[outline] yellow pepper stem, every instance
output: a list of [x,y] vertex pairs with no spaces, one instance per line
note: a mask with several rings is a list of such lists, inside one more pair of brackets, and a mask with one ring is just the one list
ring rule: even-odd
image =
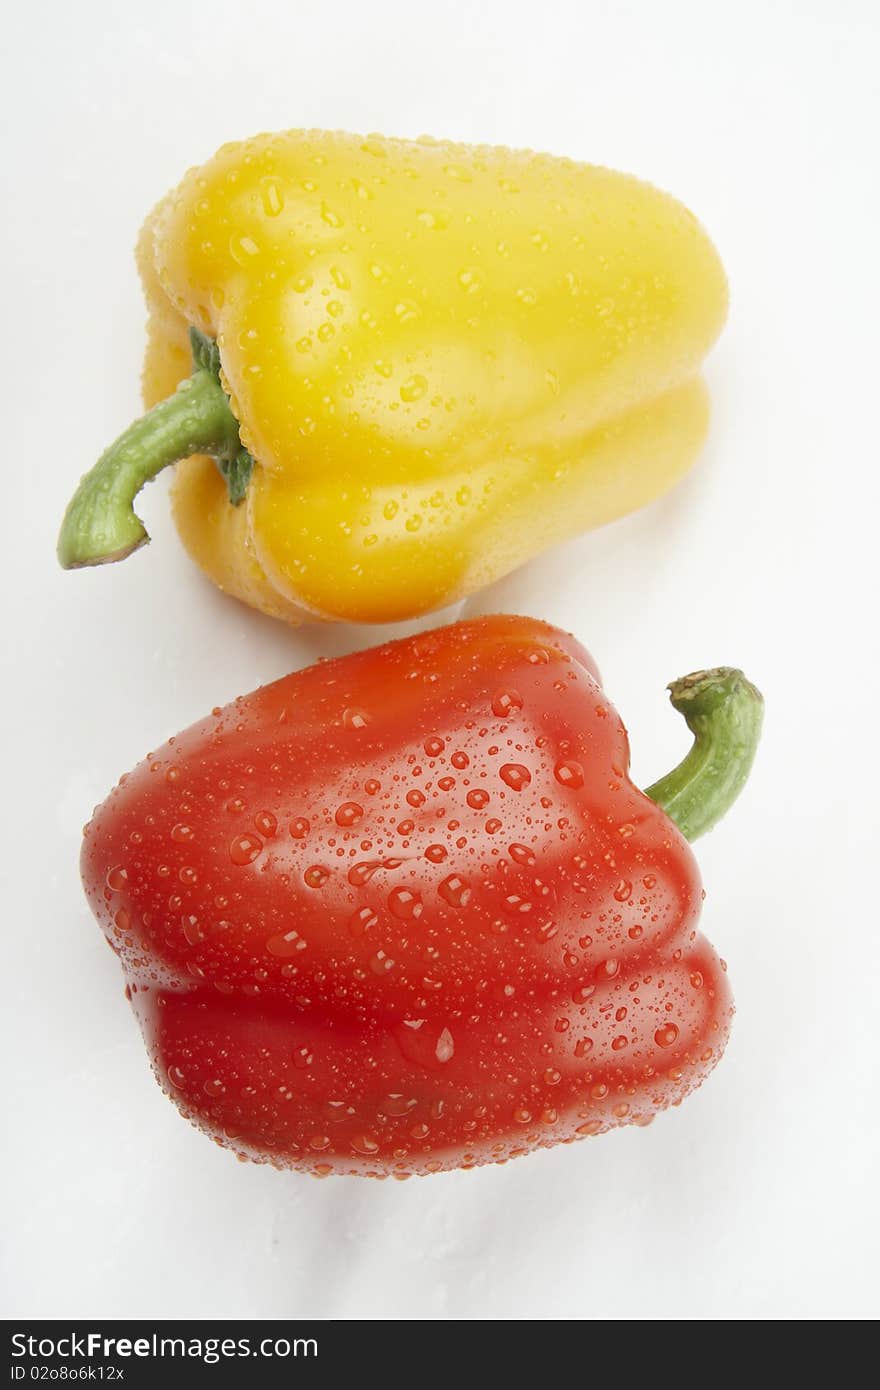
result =
[[132,504],[142,486],[170,464],[197,453],[213,455],[227,480],[232,503],[242,500],[254,461],[241,444],[237,423],[219,379],[219,358],[215,344],[193,329],[191,336],[196,370],[176,391],[128,428],[104,453],[95,466],[83,477],[65,513],[56,550],[61,566],[68,569],[122,560],[150,539]]

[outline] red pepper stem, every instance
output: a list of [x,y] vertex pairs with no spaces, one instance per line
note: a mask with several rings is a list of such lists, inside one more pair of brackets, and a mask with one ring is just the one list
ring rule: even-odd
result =
[[660,805],[690,842],[712,829],[735,801],[748,778],[760,737],[763,717],[763,697],[738,669],[726,667],[692,673],[669,685],[672,706],[682,714],[695,739],[690,752],[671,772],[646,789],[646,795]]

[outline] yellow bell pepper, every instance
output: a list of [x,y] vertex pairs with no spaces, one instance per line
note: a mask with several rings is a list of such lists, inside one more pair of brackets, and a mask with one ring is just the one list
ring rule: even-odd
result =
[[295,622],[307,617],[387,622],[435,609],[497,579],[552,543],[632,511],[671,487],[693,463],[707,426],[707,399],[698,369],[726,317],[726,281],[717,254],[695,217],[673,198],[627,175],[532,152],[293,130],[226,146],[161,202],[143,229],[138,256],[151,318],[143,385],[148,414],[121,437],[80,485],[62,527],[58,554],[66,567],[120,558],[148,538],[131,505],[142,482],[178,458],[173,511],[188,551],[221,588],[263,611]]

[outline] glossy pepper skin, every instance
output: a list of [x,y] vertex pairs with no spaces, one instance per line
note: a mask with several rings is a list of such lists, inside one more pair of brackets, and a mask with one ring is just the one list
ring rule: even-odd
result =
[[298,672],[213,712],[124,777],[87,826],[81,864],[89,902],[122,964],[158,1079],[184,1115],[241,1156],[309,1172],[404,1176],[492,1162],[651,1118],[702,1083],[725,1046],[733,1006],[723,963],[697,929],[701,883],[690,846],[661,808],[628,780],[628,738],[587,653],[574,639],[541,622],[507,615],[462,623]]
[[[715,250],[692,214],[673,198],[627,175],[533,152],[311,131],[293,131],[226,146],[163,200],[145,225],[138,254],[150,315],[143,393],[147,407],[163,400],[191,373],[190,328],[216,341],[242,444],[256,462],[243,502],[235,507],[213,458],[193,456],[177,468],[173,511],[187,549],[221,588],[265,612],[296,622],[308,616],[383,623],[436,609],[497,579],[547,546],[637,508],[671,487],[692,464],[707,427],[707,400],[699,369],[726,316],[727,284]],[[73,548],[62,548],[63,564],[95,563]]]

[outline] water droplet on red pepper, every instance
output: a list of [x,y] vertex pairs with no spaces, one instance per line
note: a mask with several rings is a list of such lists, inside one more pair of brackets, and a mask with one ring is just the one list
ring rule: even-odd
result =
[[277,819],[272,812],[264,810],[256,815],[254,822],[256,828],[260,835],[266,838],[271,838],[276,834],[277,828]]
[[423,905],[419,895],[403,887],[396,887],[389,893],[387,901],[388,907],[392,914],[400,920],[417,919],[422,913]]
[[530,867],[534,866],[536,862],[534,854],[525,846],[521,844],[515,843],[509,846],[508,852],[512,860],[518,864]]
[[296,930],[292,929],[285,933],[278,933],[269,938],[266,943],[266,950],[272,955],[279,958],[288,958],[293,956],[298,952],[306,948],[307,943]]
[[374,974],[381,976],[387,973],[394,968],[395,961],[386,954],[383,950],[378,950],[369,961],[370,967]]
[[522,764],[503,764],[500,770],[500,777],[508,787],[517,792],[522,791],[532,780],[530,771]]
[[584,774],[582,764],[569,760],[557,762],[553,775],[560,784],[568,789],[576,790],[582,787],[584,783]]
[[191,914],[183,918],[182,924],[184,937],[190,945],[196,945],[204,939],[205,935],[205,931],[196,915]]
[[451,874],[438,885],[438,894],[450,905],[459,909],[466,906],[471,897],[471,891],[465,880],[456,874]]
[[575,1133],[580,1136],[593,1136],[599,1133],[601,1126],[601,1121],[597,1120],[592,1120],[583,1124],[576,1129]]
[[367,726],[369,722],[369,716],[364,710],[357,708],[346,708],[343,713],[342,720],[345,728],[355,730],[360,730]]
[[323,1118],[333,1123],[340,1123],[355,1116],[356,1112],[355,1108],[348,1105],[343,1101],[328,1100],[324,1105],[323,1110]]
[[233,864],[240,866],[245,866],[253,863],[260,854],[263,848],[263,843],[256,835],[245,833],[233,839],[229,847],[229,857]]
[[357,938],[378,924],[378,916],[370,906],[364,906],[354,912],[349,919],[348,927],[351,934]]
[[519,894],[509,894],[504,901],[504,907],[507,912],[511,914],[527,914],[532,911],[533,905],[529,900],[523,899]]
[[351,1147],[357,1153],[366,1156],[371,1156],[378,1152],[379,1148],[379,1142],[372,1136],[364,1134],[358,1136],[351,1140]]
[[513,711],[523,708],[523,699],[520,693],[514,689],[507,689],[496,693],[492,700],[492,711],[498,718],[507,718]]
[[406,1116],[414,1109],[417,1103],[416,1099],[410,1099],[400,1093],[386,1095],[377,1108],[379,1113],[385,1116],[394,1118]]
[[330,870],[324,866],[320,865],[312,865],[304,873],[304,881],[308,887],[315,889],[321,889],[330,877]]
[[352,886],[361,887],[370,881],[379,868],[383,868],[383,861],[379,860],[361,861],[350,867],[347,875],[348,881]]

